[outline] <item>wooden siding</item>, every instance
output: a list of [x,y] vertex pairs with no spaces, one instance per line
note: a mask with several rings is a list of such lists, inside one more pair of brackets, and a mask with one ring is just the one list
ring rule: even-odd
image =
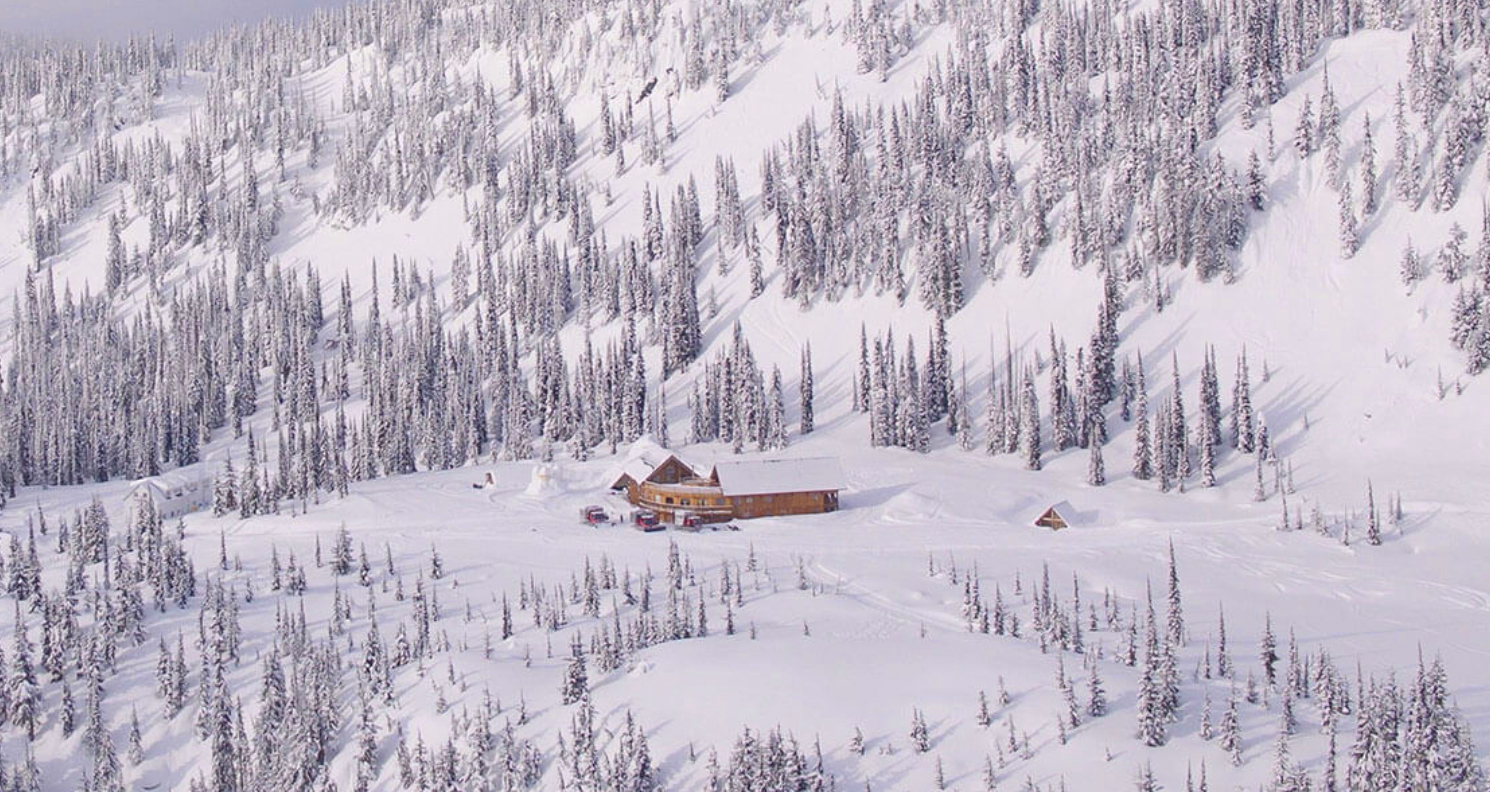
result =
[[688,480],[697,478],[697,474],[690,467],[674,456],[670,456],[647,477],[646,483],[655,484],[678,484]]
[[637,495],[638,486],[638,482],[628,474],[623,473],[611,487],[612,490],[624,490],[628,501],[635,503]]
[[836,511],[838,507],[838,493],[831,491],[816,492],[784,493],[729,497],[735,518],[746,519],[760,517],[823,513]]
[[1049,528],[1053,530],[1060,530],[1069,526],[1066,520],[1053,508],[1047,510],[1043,515],[1036,520],[1036,526]]
[[640,485],[635,496],[630,499],[633,504],[656,511],[663,521],[675,522],[683,513],[696,513],[707,522],[724,522],[734,516],[731,506],[718,488],[696,484],[660,484],[649,480]]
[[768,494],[726,497],[718,487],[698,479],[672,484],[658,483],[650,479],[628,491],[628,499],[633,505],[654,510],[663,521],[676,522],[686,513],[696,514],[706,522],[723,522],[732,519],[746,519],[775,516],[826,513],[838,510],[838,493],[833,491]]

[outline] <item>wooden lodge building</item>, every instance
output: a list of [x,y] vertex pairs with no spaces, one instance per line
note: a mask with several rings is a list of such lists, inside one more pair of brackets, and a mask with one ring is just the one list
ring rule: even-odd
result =
[[843,488],[843,473],[836,459],[820,458],[748,460],[723,462],[714,466],[708,476],[702,476],[676,456],[670,455],[645,472],[646,460],[639,457],[626,464],[611,484],[612,490],[623,491],[632,505],[655,511],[663,521],[677,522],[683,515],[694,514],[706,522],[723,522],[734,519],[833,512],[839,508],[839,493]]

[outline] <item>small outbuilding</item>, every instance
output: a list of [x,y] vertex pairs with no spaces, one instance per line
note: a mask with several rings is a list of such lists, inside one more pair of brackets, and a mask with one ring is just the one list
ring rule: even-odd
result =
[[151,500],[156,513],[163,519],[175,519],[190,513],[210,508],[213,495],[213,479],[197,468],[189,468],[133,481],[129,489],[129,501],[132,505],[141,497]]
[[1053,530],[1060,530],[1077,524],[1077,513],[1072,505],[1067,501],[1063,500],[1044,509],[1033,521],[1034,526],[1046,528]]

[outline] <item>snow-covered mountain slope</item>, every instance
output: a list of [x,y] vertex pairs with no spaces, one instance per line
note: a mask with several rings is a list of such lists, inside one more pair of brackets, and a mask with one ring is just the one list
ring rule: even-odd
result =
[[[1405,117],[1421,188],[1406,202],[1397,195],[1402,166],[1391,153],[1396,86],[1414,85],[1412,40],[1438,16],[1434,8],[1404,10],[1406,27],[1327,37],[1284,79],[1281,98],[1246,130],[1242,58],[1216,67],[1232,88],[1211,99],[1219,129],[1213,140],[1200,139],[1195,161],[1218,157],[1245,183],[1250,153],[1260,155],[1263,211],[1247,213],[1245,236],[1223,265],[1233,275],[1198,284],[1199,266],[1173,267],[1164,250],[1180,246],[1175,264],[1190,265],[1179,228],[1150,230],[1149,211],[1204,212],[1189,194],[1124,195],[1108,180],[1132,167],[1092,169],[1086,212],[1093,200],[1137,201],[1114,246],[1087,246],[1135,274],[1158,268],[1123,290],[1122,356],[1142,354],[1162,373],[1173,351],[1188,378],[1208,345],[1228,362],[1246,348],[1281,379],[1260,387],[1258,409],[1276,435],[1297,439],[1300,463],[1338,487],[1332,497],[1357,492],[1368,477],[1424,474],[1403,488],[1443,501],[1457,495],[1433,469],[1443,447],[1474,441],[1465,354],[1449,344],[1454,295],[1471,287],[1486,255],[1481,220],[1486,172],[1474,102],[1486,82],[1467,40],[1454,64],[1452,104],[1426,128],[1410,108]],[[991,157],[1006,145],[1017,182],[1015,206],[993,208],[985,241],[970,201],[982,187],[940,184],[836,211],[865,213],[813,256],[827,269],[843,256],[854,273],[835,277],[802,300],[778,299],[790,275],[759,197],[761,156],[813,120],[826,151],[835,103],[877,113],[920,99],[926,75],[967,67],[956,31],[989,10],[888,8],[879,12],[893,32],[909,25],[911,42],[883,79],[859,72],[847,4],[651,10],[647,24],[625,20],[642,12],[624,6],[578,15],[570,26],[547,32],[527,72],[549,71],[554,101],[575,130],[565,180],[585,196],[596,236],[611,248],[598,254],[620,262],[623,243],[643,229],[643,192],[663,207],[694,178],[706,226],[696,252],[704,358],[738,320],[764,366],[779,365],[790,375],[803,342],[812,342],[819,365],[852,360],[859,338],[842,330],[846,312],[875,332],[895,329],[925,339],[931,311],[917,299],[928,245],[905,218],[899,231],[905,300],[885,293],[877,273],[857,275],[874,229],[877,205],[927,200],[973,217],[972,226],[951,223],[966,305],[947,317],[953,368],[966,369],[973,397],[1001,356],[1007,331],[1015,349],[1043,349],[1049,328],[1076,347],[1092,331],[1102,288],[1096,267],[1071,268],[1072,177],[1043,178],[1050,246],[1033,251],[1032,274],[1020,278],[1019,236],[1031,213],[1022,205],[1040,168],[1043,148],[1010,112],[1008,125],[977,115],[967,160],[974,177],[985,141]],[[214,262],[238,260],[243,241],[223,237],[242,191],[244,153],[256,148],[257,182],[278,213],[256,259],[298,271],[313,265],[324,284],[348,278],[358,314],[367,310],[373,270],[398,258],[407,269],[434,273],[447,327],[460,327],[482,306],[451,306],[447,278],[458,248],[496,257],[498,271],[514,265],[527,235],[510,225],[513,179],[527,179],[525,143],[532,128],[520,96],[508,98],[537,80],[513,77],[510,50],[489,9],[455,5],[426,20],[429,35],[400,34],[418,43],[367,44],[367,33],[317,47],[306,41],[335,14],[291,34],[270,26],[299,65],[277,66],[273,88],[282,98],[251,96],[266,89],[234,72],[236,44],[249,34],[188,49],[180,73],[163,69],[149,112],[140,108],[137,89],[125,89],[109,113],[90,107],[100,138],[144,153],[154,140],[180,158],[191,139],[216,151],[206,155],[202,244],[178,244],[197,209],[182,163],[171,163],[160,210],[169,239],[151,248],[149,207],[130,189],[103,181],[87,193],[40,203],[65,211],[56,246],[39,275],[64,288],[99,293],[108,256],[108,213],[121,212],[124,267],[136,246],[161,270],[162,289],[182,288]],[[35,154],[20,129],[10,159],[6,233],[26,237],[28,196],[89,167],[89,133],[49,125],[48,96],[33,97],[27,110],[38,131],[59,138]],[[731,158],[738,174],[745,221],[757,228],[765,291],[751,299],[746,256],[715,229],[715,158]],[[1360,251],[1342,258],[1337,186],[1349,182],[1359,205],[1363,129],[1368,117],[1375,140],[1378,208],[1357,221]],[[1328,145],[1300,158],[1293,144],[1300,109],[1319,106],[1327,84],[1338,107],[1341,173],[1330,177]],[[619,177],[614,156],[606,156],[599,107],[605,94],[618,118],[623,97],[655,89],[632,109],[628,163]],[[584,304],[562,311],[559,337],[572,356],[588,331],[613,339],[620,324]],[[1437,172],[1447,125],[1467,127],[1452,207],[1436,210]],[[706,67],[731,50],[727,99],[720,101],[711,75],[690,91],[685,75],[696,24]],[[191,131],[210,124],[237,126],[242,107],[284,102],[246,142]],[[529,224],[579,256],[571,219],[540,204]],[[390,206],[384,182],[406,144],[423,172]],[[11,247],[0,275],[5,294],[24,294],[27,245]],[[1444,283],[1435,266],[1456,225],[1465,264],[1458,283]],[[1040,37],[1053,8],[1036,15],[1023,39],[991,34],[990,52]],[[1398,261],[1410,243],[1419,252],[1426,279],[1404,287]],[[1126,72],[1088,67],[1097,100]],[[141,306],[149,288],[136,276],[115,304]],[[1153,315],[1154,273],[1172,301],[1163,316]],[[190,68],[189,60],[210,62],[242,87]],[[643,317],[669,310],[664,282]],[[661,138],[656,165],[647,160],[651,125]],[[287,142],[283,170],[273,164],[281,126]],[[456,144],[478,155],[426,151],[422,147]],[[1097,111],[1103,127],[1120,118],[1119,106]],[[855,130],[872,159],[873,127]],[[211,102],[238,102],[239,112],[211,108]],[[481,216],[483,203],[495,200],[494,217]],[[437,61],[446,72],[435,82],[428,76]]]
[[[657,780],[670,788],[700,788],[711,746],[725,768],[741,729],[781,729],[843,784],[902,789],[981,787],[985,754],[1001,787],[1106,789],[1149,765],[1168,788],[1203,758],[1216,788],[1296,788],[1292,763],[1270,770],[1283,697],[1313,695],[1287,748],[1317,784],[1328,774],[1321,719],[1338,730],[1340,785],[1390,789],[1413,764],[1370,776],[1374,747],[1346,758],[1396,700],[1349,673],[1410,688],[1419,653],[1443,655],[1471,730],[1484,734],[1484,558],[1490,459],[1478,372],[1490,358],[1490,229],[1484,125],[1490,94],[1490,21],[1475,3],[944,3],[418,2],[367,3],[173,46],[147,41],[94,50],[12,43],[0,69],[0,237],[0,311],[7,357],[0,464],[11,593],[47,607],[25,618],[44,655],[36,754],[47,789],[111,782],[228,788],[401,788],[398,740],[430,750],[420,788],[512,788],[493,760],[540,788],[646,788],[626,713],[646,731]],[[575,508],[598,499],[611,458],[644,433],[704,461],[740,452],[838,455],[852,478],[841,515],[753,522],[740,532],[677,537],[694,571],[664,589],[668,547],[655,537],[572,527]],[[249,505],[187,517],[179,541],[152,532],[120,482],[180,467]],[[1188,629],[1155,645],[1151,675],[1119,662],[1172,542],[1185,582]],[[369,588],[310,563],[301,597],[269,584],[285,555],[324,555],[341,524],[372,556]],[[584,603],[583,567],[604,555],[639,581],[650,564],[658,622],[602,579],[598,603]],[[182,633],[191,697],[180,713],[149,673],[157,641]],[[1058,726],[1057,657],[1084,705],[1091,667],[1106,683],[1111,715]],[[1205,698],[1214,729],[1251,674],[1259,693],[1239,706],[1242,764],[1200,736]],[[1269,687],[1256,649],[1268,614],[1281,648],[1297,633],[1299,674]],[[141,758],[116,774],[91,746],[106,727],[123,747],[132,708],[142,717]],[[1417,704],[1447,748],[1432,760],[1469,789],[1454,717]],[[1026,626],[1021,639],[978,631],[994,585]],[[1031,533],[1032,512],[1069,498],[1088,526],[1056,534]],[[587,650],[592,713],[560,689],[575,639]],[[64,678],[83,709],[96,682],[102,728],[62,727]],[[565,494],[520,495],[538,457],[566,466]],[[1144,677],[1177,685],[1175,720],[1157,727]],[[1073,573],[1096,628],[1078,648],[1069,629]],[[975,719],[978,690],[994,698],[1000,674],[1012,697],[985,732]],[[416,638],[429,602],[391,596],[423,575],[443,615]],[[291,678],[289,705],[260,689],[268,657]],[[734,789],[757,789],[750,745],[736,751]],[[1237,669],[1213,668],[1224,605]],[[38,536],[34,576],[24,536],[42,517],[71,530]],[[1379,744],[1421,757],[1426,725]],[[906,741],[913,709],[926,713],[932,752]],[[6,758],[25,757],[21,712],[10,717]],[[380,664],[402,628],[413,647],[406,663]],[[111,533],[73,513],[99,497]],[[134,632],[135,595],[165,603]],[[495,491],[468,488],[488,468],[502,481]],[[502,597],[522,624],[502,636]],[[1048,561],[1057,604],[1035,582]],[[736,608],[737,635],[721,635],[725,608]],[[450,574],[434,581],[431,541]],[[704,600],[711,635],[694,636]]]

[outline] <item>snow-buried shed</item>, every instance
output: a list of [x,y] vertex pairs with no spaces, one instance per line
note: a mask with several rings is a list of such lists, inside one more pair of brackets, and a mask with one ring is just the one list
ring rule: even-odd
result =
[[1080,515],[1068,501],[1062,500],[1040,511],[1032,520],[1033,526],[1048,528],[1052,530],[1059,530],[1080,524]]

